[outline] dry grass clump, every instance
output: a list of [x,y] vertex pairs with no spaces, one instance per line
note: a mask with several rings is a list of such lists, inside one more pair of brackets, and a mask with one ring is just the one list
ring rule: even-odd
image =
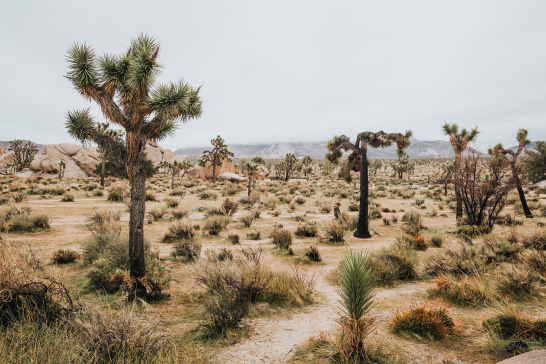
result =
[[170,196],[179,196],[180,198],[184,198],[186,194],[186,190],[183,188],[178,187],[178,188],[173,189],[170,193]]
[[197,233],[194,226],[190,222],[185,220],[186,221],[178,221],[171,225],[161,240],[161,241],[166,243],[170,243],[182,240],[190,239],[194,239],[196,237]]
[[206,259],[201,260],[195,273],[195,277],[198,283],[207,290],[209,296],[204,303],[206,312],[205,319],[202,325],[205,337],[214,337],[223,335],[229,330],[239,327],[247,314],[250,304],[261,301],[283,305],[299,305],[311,302],[314,288],[314,281],[297,271],[274,270],[268,262],[264,261],[260,250],[254,250],[250,248],[243,248],[237,255],[231,254],[222,258],[217,254],[209,254]]
[[90,231],[95,235],[100,234],[112,233],[120,236],[121,231],[121,227],[118,223],[121,217],[121,213],[118,211],[110,209],[99,209],[94,211],[87,217],[91,223],[89,227]]
[[431,276],[437,276],[441,274],[468,275],[477,275],[482,273],[486,269],[487,263],[487,258],[483,255],[479,249],[471,246],[466,246],[463,242],[455,248],[449,248],[440,253],[432,255],[424,264],[424,274]]
[[176,219],[182,219],[188,217],[190,214],[190,212],[184,209],[175,209],[177,210],[173,210],[170,212],[173,218]]
[[538,229],[522,239],[522,242],[525,247],[529,249],[535,249],[539,251],[546,251],[546,229]]
[[210,216],[205,219],[205,222],[203,228],[211,235],[219,235],[222,230],[226,228],[230,221],[230,218],[226,216]]
[[315,237],[318,231],[316,222],[304,222],[306,223],[299,224],[296,229],[295,231],[295,235],[301,237]]
[[164,207],[158,207],[151,209],[148,211],[148,215],[152,220],[157,221],[162,219],[166,216],[168,212],[167,208],[163,206]]
[[283,250],[287,250],[291,249],[292,241],[293,240],[291,232],[285,229],[279,227],[275,227],[272,231],[270,236],[272,240],[272,243],[279,249]]
[[73,250],[67,249],[57,249],[59,250],[55,251],[52,257],[52,261],[58,264],[66,264],[74,262],[78,259],[79,259],[80,255],[79,253]]
[[4,241],[0,241],[0,326],[6,326],[22,320],[48,322],[57,320],[74,311],[74,306],[68,291],[64,285],[55,279],[43,274],[41,263],[31,250],[18,248]]
[[254,215],[250,214],[247,214],[240,217],[239,220],[245,227],[250,227],[253,223],[255,220],[255,219]]
[[347,227],[343,223],[338,221],[334,221],[327,226],[324,232],[325,238],[328,241],[332,243],[342,243],[345,241],[344,238],[346,231]]
[[228,216],[232,216],[238,211],[239,207],[239,203],[228,198],[226,198],[223,202],[221,208],[221,209],[224,214]]
[[110,187],[108,191],[108,198],[107,196],[108,201],[117,202],[122,202],[127,198],[129,194],[128,191],[128,187],[126,183],[124,182],[114,182]]
[[496,315],[484,321],[483,324],[484,328],[504,339],[510,338],[519,339],[528,339],[536,341],[541,341],[546,344],[546,319],[533,319],[527,315],[521,313],[519,309],[512,308],[508,307],[503,309]]
[[522,260],[524,263],[530,270],[535,272],[540,275],[546,279],[546,251],[540,251],[531,249],[524,252],[522,256]]
[[183,257],[190,261],[196,260],[200,257],[202,245],[193,239],[189,238],[185,239],[177,240],[173,249],[172,253],[171,253],[173,257]]
[[179,200],[174,198],[170,198],[168,197],[163,200],[168,208],[175,208],[179,206],[180,202]]
[[443,339],[445,336],[453,334],[455,325],[453,320],[448,314],[446,305],[438,302],[426,302],[428,303],[414,305],[408,309],[400,311],[396,311],[393,319],[391,323],[391,329],[396,333],[409,333],[436,340]]
[[322,258],[319,250],[317,246],[313,245],[310,245],[305,251],[305,255],[310,261],[315,262],[321,262],[322,260]]
[[431,288],[428,292],[430,297],[435,297],[442,298],[451,303],[462,306],[484,306],[493,301],[495,297],[494,289],[483,277],[477,276],[463,275],[462,277],[446,275],[441,275],[436,278],[436,288]]
[[497,288],[500,293],[510,296],[515,299],[522,300],[538,293],[540,277],[536,272],[523,268],[516,268],[512,267],[512,269],[500,272],[497,281]]
[[247,234],[247,239],[252,240],[260,240],[261,236],[261,232],[259,230],[255,230],[255,231],[248,233]]
[[371,255],[370,258],[370,266],[377,283],[384,285],[390,285],[398,281],[407,281],[414,280],[418,278],[417,266],[418,262],[418,256],[413,250],[405,246],[397,244],[395,244],[387,248],[384,248],[378,252]]
[[484,239],[484,243],[482,247],[482,253],[485,257],[486,262],[487,264],[504,262],[505,261],[511,261],[513,262],[519,260],[519,255],[523,249],[523,247],[517,243],[513,243],[506,241],[496,239],[492,237],[487,237]]

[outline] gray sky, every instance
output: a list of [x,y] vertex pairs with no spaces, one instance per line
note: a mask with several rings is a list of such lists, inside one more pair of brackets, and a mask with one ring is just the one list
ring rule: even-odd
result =
[[[194,86],[203,85],[204,116],[180,126],[175,137],[161,143],[168,148],[205,146],[219,133],[228,144],[326,140],[337,134],[355,135],[365,130],[395,132],[412,129],[416,138],[425,140],[446,139],[440,129],[445,120],[467,127],[479,126],[478,146],[482,149],[499,142],[514,146],[516,129],[526,127],[532,140],[545,140],[546,134],[546,0],[480,1],[371,1],[267,0],[231,1],[64,1],[43,1],[3,1],[0,18],[1,76],[0,98],[1,102],[0,140],[23,138],[46,144],[72,141],[64,130],[65,113],[71,109],[92,106],[75,92],[63,76],[67,70],[65,53],[73,42],[87,42],[100,54],[104,52],[118,54],[126,51],[130,40],[142,32],[155,37],[162,45],[160,60],[164,67],[161,81],[184,79]],[[95,118],[103,120],[99,110],[93,107]]]

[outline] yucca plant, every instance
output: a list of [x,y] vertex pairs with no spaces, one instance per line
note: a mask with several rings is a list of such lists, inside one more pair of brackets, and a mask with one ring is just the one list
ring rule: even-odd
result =
[[172,136],[179,122],[199,117],[201,113],[201,101],[198,88],[194,88],[183,82],[157,85],[156,81],[161,67],[158,61],[159,45],[154,39],[146,35],[140,35],[137,39],[133,40],[128,50],[118,56],[108,55],[98,57],[93,49],[85,44],[74,44],[69,50],[67,56],[69,67],[67,77],[83,97],[97,103],[106,119],[124,129],[125,141],[116,140],[109,135],[100,131],[99,127],[90,114],[89,109],[68,112],[66,125],[69,135],[84,143],[94,142],[114,157],[124,161],[131,188],[129,230],[130,274],[135,283],[135,291],[130,293],[130,299],[146,296],[146,289],[141,280],[146,274],[144,251],[144,224],[146,191],[145,186],[146,175],[140,165],[141,156],[148,141],[159,141],[168,136]]
[[338,269],[338,281],[340,286],[339,293],[341,300],[341,314],[340,321],[343,332],[340,348],[340,355],[344,358],[348,359],[355,358],[366,358],[365,340],[372,330],[372,320],[368,315],[372,307],[373,303],[375,280],[369,264],[367,253],[362,253],[348,252]]

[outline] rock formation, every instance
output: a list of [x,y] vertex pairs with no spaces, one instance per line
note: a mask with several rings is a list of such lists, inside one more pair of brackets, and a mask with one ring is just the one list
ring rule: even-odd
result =
[[262,166],[258,166],[256,170],[253,175],[253,178],[257,180],[264,180],[268,178],[270,173],[268,169],[266,167]]
[[[226,173],[232,173],[236,175],[237,171],[231,160],[230,160],[226,158],[221,160],[222,164],[220,166],[216,166],[215,173],[217,177],[221,174]],[[213,169],[212,167],[212,163],[208,162],[206,162],[204,166],[204,177],[207,179],[212,179],[212,173]]]

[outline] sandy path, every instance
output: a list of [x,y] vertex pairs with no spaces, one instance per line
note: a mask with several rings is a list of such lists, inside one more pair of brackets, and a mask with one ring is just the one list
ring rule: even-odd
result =
[[304,312],[295,313],[286,318],[281,318],[274,316],[253,319],[251,324],[252,330],[252,336],[244,341],[224,349],[217,354],[216,359],[218,363],[285,363],[293,353],[294,348],[302,343],[312,336],[316,336],[319,332],[333,330],[336,326],[336,316],[335,308],[338,298],[335,287],[325,281],[325,276],[332,268],[325,268],[316,274],[316,291],[320,297],[320,301],[316,304],[311,306]]

